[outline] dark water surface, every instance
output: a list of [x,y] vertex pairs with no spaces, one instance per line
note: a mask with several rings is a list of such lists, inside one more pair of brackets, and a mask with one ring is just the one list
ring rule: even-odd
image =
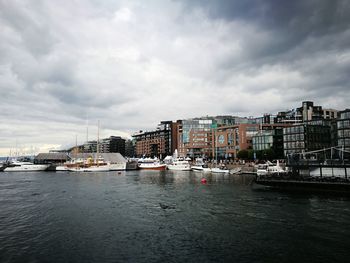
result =
[[254,189],[250,184],[251,176],[207,176],[208,182],[205,186],[200,183],[201,175],[187,172],[127,171],[129,172],[89,173],[84,174],[39,172],[35,173],[0,173],[0,262],[214,262],[350,262],[350,199],[346,197],[281,192]]

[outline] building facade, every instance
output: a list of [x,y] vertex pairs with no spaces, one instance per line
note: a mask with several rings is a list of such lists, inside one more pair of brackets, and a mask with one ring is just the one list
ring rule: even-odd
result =
[[262,117],[255,118],[251,117],[223,116],[209,116],[198,118],[183,120],[178,133],[179,137],[178,142],[178,148],[180,156],[187,156],[193,158],[200,157],[212,159],[217,158],[234,158],[240,149],[244,149],[251,148],[252,143],[251,138],[252,135],[256,134],[262,124],[270,124],[274,119],[268,114],[266,114]]
[[168,155],[172,155],[175,150],[177,146],[177,135],[178,127],[179,123],[170,121],[162,121],[158,126],[156,130],[154,131],[145,132],[141,131],[141,132],[132,136],[135,141],[135,149],[137,157],[161,157],[163,158]]
[[273,124],[263,123],[259,124],[245,123],[236,125],[223,127],[219,127],[216,131],[215,138],[215,150],[217,151],[217,155],[219,159],[227,158],[231,159],[236,158],[239,151],[244,150],[254,150],[254,148],[262,148],[267,149],[272,146],[276,152],[280,152],[283,147],[282,128],[291,126],[288,124]]
[[274,120],[274,123],[289,123],[294,124],[306,122],[319,120],[326,119],[330,119],[337,118],[336,110],[332,109],[327,109],[323,110],[321,106],[315,106],[313,102],[311,101],[304,101],[303,103],[302,101],[302,106],[290,110],[278,112],[278,113]]
[[337,119],[338,117],[338,112],[340,111],[333,109],[323,109],[323,119],[327,120],[332,119]]
[[[125,139],[124,139],[119,136],[111,136],[108,138],[106,138],[99,140],[99,147],[98,151],[101,153],[119,153],[124,156],[125,154]],[[96,140],[94,141],[90,141],[86,143],[84,143],[81,147],[80,152],[86,152],[84,153],[93,152],[97,152],[97,142]]]
[[322,121],[315,121],[307,123],[299,124],[283,129],[284,153],[286,157],[290,154],[295,153],[300,153],[319,150],[331,147],[331,128],[328,122]]
[[179,130],[178,151],[180,156],[188,156],[192,158],[201,157],[208,158],[212,158],[212,133],[213,127],[217,125],[214,117],[202,117],[192,119],[182,120],[181,130]]
[[277,128],[266,130],[264,130],[260,132],[252,138],[252,143],[254,152],[256,152],[268,150],[272,150],[276,158],[282,159],[284,157],[283,146],[283,128],[281,127],[275,127]]
[[349,151],[350,151],[350,109],[346,109],[346,110],[340,112],[340,116],[337,122],[337,130],[338,128],[337,134],[338,138],[337,139],[337,146],[342,147],[344,150]]

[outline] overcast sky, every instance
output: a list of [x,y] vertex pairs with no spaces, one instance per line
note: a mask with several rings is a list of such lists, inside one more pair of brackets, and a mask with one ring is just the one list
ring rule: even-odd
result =
[[80,0],[0,0],[0,155],[7,155],[17,147],[23,152],[30,153],[74,145],[76,136],[79,144],[86,139],[87,119],[89,124],[89,139],[97,139],[97,121],[101,122],[101,137],[113,135],[125,136],[139,130],[153,130],[161,120],[172,120],[209,115],[221,115],[258,116],[300,106],[302,100],[313,100],[316,105],[338,109],[349,108],[350,52],[350,0],[311,0],[289,1],[229,0],[225,1],[195,0],[154,1]]

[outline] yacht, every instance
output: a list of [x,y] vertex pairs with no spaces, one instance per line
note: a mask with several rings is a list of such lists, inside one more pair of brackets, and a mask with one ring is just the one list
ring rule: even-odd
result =
[[108,165],[101,166],[95,165],[91,165],[93,166],[83,167],[77,167],[69,168],[68,171],[73,172],[101,172],[110,171]]
[[56,167],[56,171],[68,171],[74,169],[76,169],[78,167],[84,166],[85,160],[81,158],[74,158],[69,161],[68,161],[61,165],[57,166]]
[[167,156],[164,160],[165,162],[167,158],[167,168],[170,170],[185,171],[189,171],[191,170],[191,166],[189,162],[191,159],[187,159],[178,156],[178,152],[176,148],[172,156]]
[[174,159],[171,163],[167,165],[167,168],[170,170],[186,171],[190,171],[191,170],[191,166],[189,162],[188,161],[181,158],[177,158],[179,159]]
[[149,158],[143,158],[138,160],[138,165],[139,169],[150,170],[165,170],[166,168],[166,164],[162,164],[156,157],[155,159]]
[[196,158],[196,160],[194,164],[194,165],[191,166],[191,169],[194,171],[198,172],[202,172],[204,169],[205,164],[202,158]]
[[83,163],[79,165],[75,165],[75,166],[69,168],[68,171],[75,172],[95,172],[110,171],[111,169],[110,163],[105,162],[104,158],[100,156],[96,159],[94,161],[92,157],[90,157],[83,161]]
[[287,171],[283,169],[280,165],[278,159],[276,165],[268,161],[264,164],[260,164],[256,166],[257,170],[256,172],[258,176],[277,175],[275,174],[282,175],[287,173]]
[[47,169],[48,167],[48,165],[39,164],[35,164],[31,162],[25,161],[22,162],[18,161],[13,161],[6,165],[6,166],[4,169],[5,172],[12,172],[31,171],[43,171]]

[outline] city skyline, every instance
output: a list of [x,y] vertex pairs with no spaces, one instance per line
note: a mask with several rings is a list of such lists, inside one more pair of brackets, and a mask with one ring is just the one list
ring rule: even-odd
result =
[[90,1],[0,1],[0,32],[2,40],[0,46],[0,89],[3,97],[0,106],[0,156],[6,155],[17,146],[38,151],[62,148],[75,143],[75,136],[81,142],[85,141],[87,121],[89,122],[89,140],[97,137],[97,120],[101,121],[101,138],[113,135],[128,136],[135,131],[153,129],[160,120],[172,120],[211,115],[260,116],[265,113],[276,113],[283,110],[299,107],[301,101],[310,100],[325,108],[346,109],[350,96],[348,89],[350,65],[349,32],[350,7],[348,1],[299,1],[287,2],[271,1],[156,1]]

